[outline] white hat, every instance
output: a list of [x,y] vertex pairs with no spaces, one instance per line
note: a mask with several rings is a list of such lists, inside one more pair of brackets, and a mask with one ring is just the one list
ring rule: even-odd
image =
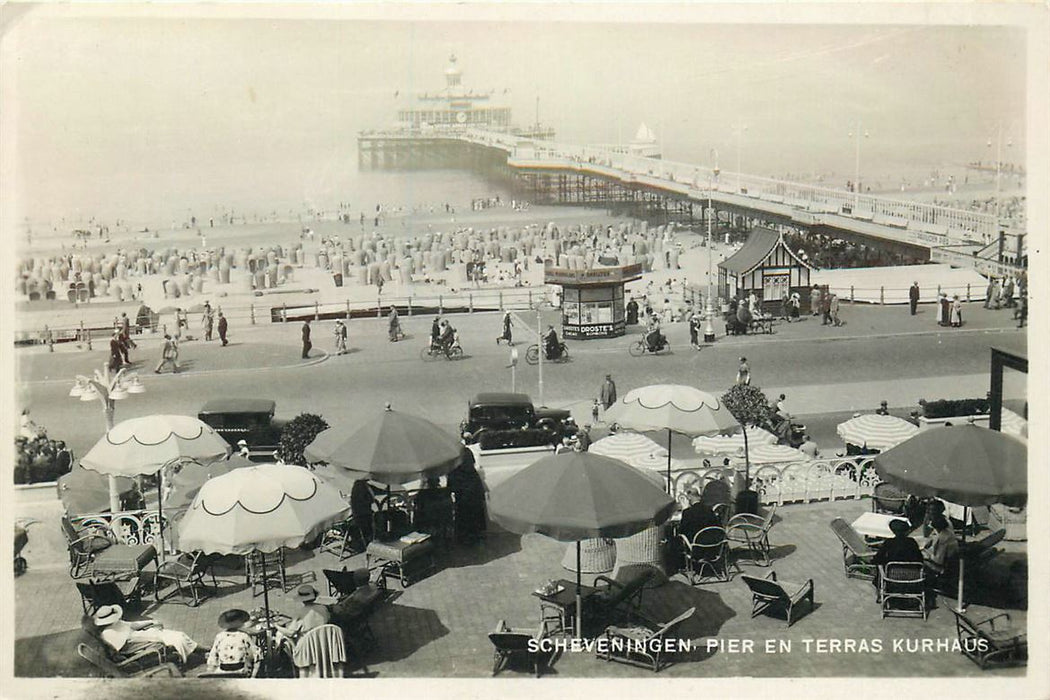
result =
[[98,608],[93,618],[94,624],[99,627],[107,626],[116,622],[122,619],[123,610],[121,606],[115,604],[113,605],[105,605]]
[[247,446],[248,443],[243,439],[242,439],[237,442],[238,447],[239,446]]

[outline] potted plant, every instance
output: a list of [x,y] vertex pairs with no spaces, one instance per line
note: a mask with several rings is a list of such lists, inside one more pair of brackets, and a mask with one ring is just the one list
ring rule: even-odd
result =
[[282,431],[277,452],[278,459],[287,464],[306,466],[306,460],[303,453],[304,449],[316,438],[318,434],[329,427],[326,421],[319,415],[307,413],[303,413],[287,423]]
[[758,513],[758,492],[751,490],[748,436],[748,426],[753,426],[771,429],[770,422],[771,408],[767,398],[760,388],[752,385],[736,384],[721,396],[721,401],[741,426],[744,439],[745,470],[744,487],[738,494],[736,500],[736,512]]

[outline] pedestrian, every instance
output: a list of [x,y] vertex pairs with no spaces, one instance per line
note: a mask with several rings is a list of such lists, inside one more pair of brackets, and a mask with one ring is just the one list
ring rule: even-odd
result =
[[615,383],[610,374],[606,374],[605,379],[600,390],[599,396],[604,411],[608,411],[611,406],[617,401],[617,392]]
[[962,317],[961,313],[962,309],[962,305],[958,295],[954,295],[951,307],[951,326],[956,328],[961,327],[962,321]]
[[345,325],[342,320],[336,319],[333,331],[335,338],[335,355],[341,355],[347,353],[347,347],[346,343],[347,339],[347,330]]
[[205,340],[208,341],[212,340],[214,321],[214,317],[212,309],[209,302],[207,300],[204,305],[202,320],[203,332]]
[[990,277],[986,291],[986,297],[983,306],[986,309],[991,309],[993,303],[998,299],[998,293],[996,280],[994,277]]
[[877,415],[882,415],[887,416],[889,415],[888,402],[885,400],[881,400],[879,409],[876,412]]
[[122,351],[119,332],[115,331],[110,340],[110,357],[108,365],[110,371],[115,372],[120,369],[123,363],[122,355]]
[[834,293],[830,297],[830,316],[834,326],[838,327],[841,326],[841,321],[839,316],[840,304],[839,298]]
[[917,306],[920,296],[920,290],[918,282],[915,280],[909,290],[909,295],[910,315],[916,315],[917,311]]
[[228,322],[222,311],[219,309],[218,314],[217,328],[222,347],[228,346],[227,332],[228,334]]
[[1013,298],[1014,294],[1014,283],[1012,277],[1007,277],[1004,282],[1001,293],[1002,306],[1008,308],[1013,307],[1015,303]]
[[832,322],[831,313],[831,300],[830,295],[822,295],[821,302],[822,325],[827,325]]
[[800,308],[801,304],[800,295],[798,292],[794,292],[790,295],[789,304],[790,305],[788,323],[792,322],[794,320],[799,320],[800,316]]
[[585,424],[581,430],[577,433],[576,448],[577,452],[587,452],[591,444],[591,440],[589,432],[591,427],[591,424]]
[[690,346],[696,349],[699,349],[699,337],[701,321],[700,314],[694,310],[690,315],[689,320]]
[[1027,294],[1021,293],[1020,298],[1019,307],[1017,311],[1017,317],[1019,321],[1018,328],[1023,328],[1026,322],[1028,313],[1028,299]]
[[312,345],[310,338],[311,336],[311,329],[309,319],[305,320],[301,330],[302,342],[302,353],[301,355],[302,359],[307,359]]
[[237,445],[239,449],[239,455],[247,460],[250,456],[250,452],[248,444],[246,440],[242,439],[238,441]]
[[592,407],[591,411],[592,415],[592,422],[596,424],[599,420],[600,412],[600,407],[601,407],[599,399],[595,397]]
[[508,346],[513,346],[512,335],[512,319],[510,311],[505,311],[502,322],[502,335],[496,338],[497,345],[504,340],[508,343]]
[[736,379],[736,385],[750,385],[751,378],[750,375],[750,369],[745,357],[740,357],[738,371]]
[[170,363],[172,368],[173,373],[178,373],[177,358],[177,343],[169,334],[165,334],[162,349],[162,355],[161,360],[153,372],[159,373],[164,366]]
[[821,291],[818,285],[814,285],[811,291],[811,315],[816,316],[820,313],[821,301]]
[[949,325],[950,311],[950,303],[945,292],[940,292],[938,299],[938,306],[937,310],[936,321],[939,326],[945,326]]
[[138,347],[131,338],[130,329],[130,320],[128,317],[126,312],[122,312],[120,321],[121,325],[121,331],[125,344],[132,348]]

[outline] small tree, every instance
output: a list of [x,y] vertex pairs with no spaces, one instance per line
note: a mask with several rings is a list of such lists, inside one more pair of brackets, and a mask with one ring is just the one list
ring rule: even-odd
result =
[[750,468],[747,426],[759,427],[771,430],[771,408],[767,398],[759,387],[743,384],[736,384],[722,395],[721,401],[740,424],[743,432],[745,457],[745,488],[750,488]]
[[306,461],[303,451],[317,436],[321,432],[329,427],[326,421],[319,415],[307,413],[302,413],[287,423],[282,431],[277,452],[278,458],[285,463],[306,466]]

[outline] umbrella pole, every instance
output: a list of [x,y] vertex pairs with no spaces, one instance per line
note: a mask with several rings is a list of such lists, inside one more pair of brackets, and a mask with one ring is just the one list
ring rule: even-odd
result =
[[157,471],[158,481],[158,517],[159,539],[159,555],[162,562],[165,558],[166,549],[164,541],[164,532],[162,507],[163,495],[163,467]]
[[673,496],[674,490],[672,485],[671,468],[671,430],[668,428],[668,439],[667,450],[668,454],[667,461],[667,475],[668,493]]
[[[957,603],[957,612],[961,613],[965,613],[964,596],[964,580],[965,558],[963,555],[963,547],[960,545],[959,560]],[[963,517],[963,525],[961,543],[965,545],[966,529],[968,523],[969,511],[968,506],[964,506]]]
[[582,566],[581,563],[581,542],[577,539],[576,546],[576,632],[576,638],[582,638],[582,620],[581,573]]
[[267,665],[272,669],[273,661],[274,646],[272,642],[270,608],[268,594],[268,581],[266,573],[266,568],[265,553],[259,552],[260,557],[261,575],[263,585],[264,605],[266,620],[265,624],[266,650]]

